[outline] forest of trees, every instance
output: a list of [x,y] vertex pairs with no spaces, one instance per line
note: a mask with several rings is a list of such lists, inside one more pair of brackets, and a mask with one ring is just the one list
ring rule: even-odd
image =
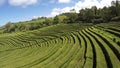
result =
[[[25,31],[32,30],[40,28],[47,26],[53,25],[55,24],[66,23],[64,24],[77,23],[90,23],[97,24],[102,23],[115,22],[113,21],[117,22],[120,21],[120,2],[117,0],[116,1],[112,1],[111,4],[111,6],[109,7],[98,8],[95,6],[94,6],[90,8],[81,9],[79,12],[80,13],[71,12],[67,13],[63,13],[54,17],[55,18],[50,17],[52,18],[42,17],[37,19],[33,19],[30,21],[23,22],[13,23],[9,22],[4,26],[0,29],[1,31],[1,33],[8,33],[20,31]],[[71,9],[74,10],[76,9]]]

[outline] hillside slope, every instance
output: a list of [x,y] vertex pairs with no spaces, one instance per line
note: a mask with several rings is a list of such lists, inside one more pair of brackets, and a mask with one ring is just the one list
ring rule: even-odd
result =
[[37,30],[26,32],[19,33],[5,34],[1,34],[0,37],[0,68],[119,68],[120,62],[120,28],[119,23],[110,23],[109,25],[107,24],[100,24],[95,26],[91,26],[91,24],[60,24],[47,27]]

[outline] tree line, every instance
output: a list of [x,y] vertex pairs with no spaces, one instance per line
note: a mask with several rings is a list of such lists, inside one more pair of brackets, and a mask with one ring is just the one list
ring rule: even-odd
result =
[[111,4],[111,6],[107,7],[106,6],[102,8],[98,8],[95,6],[90,7],[92,8],[87,8],[79,10],[79,13],[75,13],[75,9],[72,9],[71,12],[67,13],[63,13],[54,17],[46,18],[48,17],[42,17],[35,19],[30,20],[32,21],[27,21],[23,22],[13,23],[9,22],[4,26],[0,29],[0,33],[8,33],[22,31],[34,30],[37,29],[48,26],[62,23],[66,24],[77,23],[91,23],[96,24],[103,23],[107,23],[111,21],[115,21],[116,22],[120,21],[120,2],[117,0],[116,1],[112,1]]

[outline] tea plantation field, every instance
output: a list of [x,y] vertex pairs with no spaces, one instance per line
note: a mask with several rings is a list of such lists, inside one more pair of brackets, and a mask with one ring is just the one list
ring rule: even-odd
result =
[[0,37],[0,68],[120,68],[120,23],[112,23],[106,24],[102,23],[102,24],[95,25],[89,24],[60,24],[42,28],[37,30],[26,32],[13,33],[5,34],[1,34]]

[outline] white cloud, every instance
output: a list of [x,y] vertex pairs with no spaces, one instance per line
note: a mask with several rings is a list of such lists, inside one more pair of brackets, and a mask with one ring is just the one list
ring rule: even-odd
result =
[[51,11],[51,16],[53,16],[57,15],[61,13],[61,9],[59,8],[54,8],[52,12]]
[[9,0],[9,4],[13,6],[20,6],[24,7],[35,4],[39,1],[37,0]]
[[104,6],[108,6],[107,7],[111,5],[111,1],[116,1],[114,0],[100,0],[102,1],[94,0],[86,0],[83,2],[79,1],[79,2],[74,5],[76,6],[74,6],[76,10],[84,8],[91,8],[93,6],[97,6],[97,8],[103,8]]
[[70,12],[71,9],[73,9],[73,7],[66,7],[61,9],[59,8],[54,8],[49,16],[52,17],[53,17],[62,13]]
[[33,19],[37,19],[38,18],[43,16],[33,16]]
[[70,3],[72,1],[70,0],[58,0],[59,3]]
[[[85,0],[83,1],[79,1],[76,3],[75,4],[75,5],[71,7],[59,8],[54,8],[50,15],[48,16],[53,16],[51,17],[58,15],[62,13],[69,12],[70,12],[70,10],[74,8],[76,11],[78,13],[80,9],[89,8],[91,8],[93,6],[97,6],[97,8],[103,8],[104,6],[108,6],[106,7],[110,6],[112,1],[116,1],[114,0],[100,0],[102,1],[94,0]],[[66,0],[61,0],[61,2],[63,1],[64,2]],[[69,1],[70,1],[71,0],[69,0]],[[59,0],[59,1],[60,1],[60,0]]]

